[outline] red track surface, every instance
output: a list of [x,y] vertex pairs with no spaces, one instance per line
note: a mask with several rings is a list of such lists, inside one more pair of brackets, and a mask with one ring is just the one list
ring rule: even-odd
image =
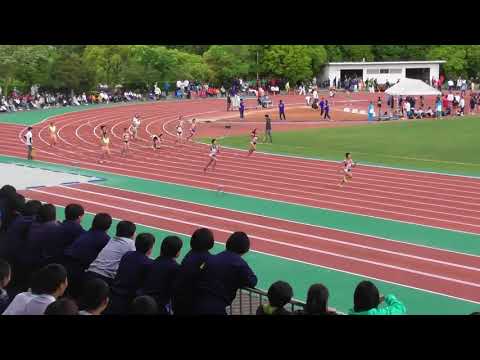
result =
[[[361,166],[355,168],[355,180],[343,189],[337,187],[340,177],[338,164],[314,160],[283,157],[258,153],[249,158],[244,151],[223,149],[219,157],[216,173],[205,176],[202,170],[208,158],[206,146],[199,144],[191,144],[175,147],[172,135],[179,112],[188,117],[206,114],[210,117],[220,117],[225,115],[223,100],[153,104],[93,110],[87,112],[66,114],[55,118],[59,133],[60,144],[54,149],[46,145],[48,138],[47,122],[35,128],[37,159],[127,175],[217,190],[220,185],[228,192],[396,220],[480,234],[480,180],[461,177]],[[119,152],[121,133],[135,112],[141,112],[143,120],[139,142],[132,144],[132,152],[127,159],[121,158]],[[0,153],[24,157],[24,151],[19,139],[20,127],[2,124],[1,128]],[[114,156],[104,164],[95,163],[99,156],[98,141],[100,124],[106,125],[112,132]],[[163,149],[154,153],[150,147],[150,134],[165,131],[167,139]],[[207,124],[199,124],[200,132]]]
[[[250,157],[240,150],[223,149],[220,154],[216,172],[204,175],[202,170],[208,159],[206,146],[200,144],[190,143],[183,146],[174,146],[172,134],[180,112],[187,118],[196,117],[223,118],[226,114],[223,101],[210,100],[175,103],[161,103],[92,110],[87,112],[66,114],[55,118],[60,141],[56,148],[48,146],[47,122],[34,127],[36,159],[143,178],[217,190],[221,186],[227,192],[349,212],[480,234],[480,179],[361,166],[355,168],[355,180],[342,190],[337,187],[340,175],[338,163],[270,155],[257,153]],[[142,224],[188,234],[199,226],[207,226],[215,230],[218,239],[223,242],[231,231],[240,229],[252,236],[255,250],[423,289],[480,303],[480,257],[472,256],[385,240],[333,230],[159,198],[141,194],[87,185],[82,185],[76,188],[59,187],[25,192],[28,196],[64,206],[76,198],[91,212],[108,211],[118,218],[127,218]],[[0,154],[25,157],[25,151],[20,141],[24,128],[12,125],[0,125]],[[120,137],[124,127],[128,126],[135,111],[142,115],[140,139],[132,144],[132,151],[127,158],[120,157]],[[111,132],[113,157],[104,164],[95,163],[99,157],[99,125],[106,125]],[[150,134],[165,131],[167,142],[155,153],[150,147]],[[199,124],[199,133],[208,131],[208,124]],[[289,102],[298,102],[298,98],[292,98]]]
[[207,227],[213,230],[217,241],[225,242],[231,232],[241,230],[249,233],[253,242],[252,247],[258,251],[363,275],[447,295],[480,303],[480,257],[375,238],[370,236],[357,235],[335,230],[205,206],[116,189],[88,184],[83,184],[73,187],[57,187],[24,191],[25,196],[65,206],[72,201],[82,203],[88,211],[93,213],[107,211],[117,218],[127,218],[141,224],[179,233],[190,234],[198,227]]

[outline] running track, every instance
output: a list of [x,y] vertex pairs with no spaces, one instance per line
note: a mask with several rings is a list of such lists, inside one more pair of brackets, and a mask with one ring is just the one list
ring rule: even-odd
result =
[[[66,114],[55,118],[60,142],[55,149],[49,148],[47,123],[36,126],[34,131],[37,159],[46,161],[143,178],[216,190],[220,187],[226,192],[430,226],[480,234],[480,179],[361,166],[355,169],[355,180],[342,190],[336,186],[339,180],[339,165],[329,162],[261,154],[247,158],[244,151],[229,149],[221,150],[216,172],[204,175],[202,170],[207,160],[205,145],[193,143],[181,146],[174,145],[172,136],[179,112],[187,119],[196,116],[218,117],[225,115],[223,100],[138,105]],[[386,240],[334,230],[161,198],[133,192],[84,184],[76,187],[60,187],[27,191],[27,196],[64,206],[73,200],[81,201],[89,211],[96,212],[107,207],[114,217],[128,218],[146,225],[188,234],[200,225],[214,229],[219,241],[225,241],[227,234],[234,230],[244,230],[253,238],[255,250],[405,285],[480,303],[480,257]],[[25,151],[20,141],[24,129],[18,126],[1,124],[0,129],[0,154],[24,157]],[[142,126],[139,140],[132,145],[132,151],[126,159],[120,157],[120,136],[136,111],[142,115]],[[99,125],[106,125],[111,132],[113,154],[112,159],[104,164],[97,164]],[[150,134],[165,132],[167,140],[160,151],[153,152],[150,146]],[[202,123],[198,130],[202,134]]]

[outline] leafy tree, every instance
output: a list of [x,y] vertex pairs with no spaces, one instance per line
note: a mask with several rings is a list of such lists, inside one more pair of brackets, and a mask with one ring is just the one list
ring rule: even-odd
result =
[[177,60],[174,51],[170,50],[163,46],[155,46],[138,45],[130,47],[130,53],[134,60],[144,66],[146,79],[145,80],[148,84],[152,84],[158,81],[171,80],[173,79]]
[[324,46],[320,45],[310,45],[312,46],[308,46],[309,52],[309,54],[311,58],[311,63],[313,74],[318,74],[325,65],[327,62],[328,56]]
[[233,46],[225,45],[214,45],[209,48],[209,50],[202,55],[206,63],[211,68],[213,80],[218,83],[226,83],[238,77],[244,77],[252,72],[251,65],[252,67],[251,48],[247,45]]
[[342,45],[343,51],[344,56],[343,61],[361,61],[365,58],[365,61],[374,61],[374,56],[373,52],[372,45]]
[[265,52],[265,56],[262,63],[266,71],[274,76],[283,77],[294,83],[311,78],[313,74],[312,69],[312,53],[308,46],[304,45],[273,45]]
[[466,48],[465,46],[453,45],[438,45],[431,48],[426,55],[426,58],[430,60],[444,60],[448,61],[443,66],[446,73],[448,77],[454,77],[462,75],[466,75],[467,71]]
[[97,82],[105,83],[110,86],[114,86],[122,82],[122,77],[129,54],[129,50],[127,46],[117,45],[99,45],[90,46],[90,45],[85,48],[84,55],[87,66],[91,66],[95,70]]

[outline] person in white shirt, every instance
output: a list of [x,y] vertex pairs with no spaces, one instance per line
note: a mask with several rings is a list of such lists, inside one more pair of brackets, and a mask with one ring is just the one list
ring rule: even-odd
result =
[[24,292],[17,295],[6,309],[2,315],[43,315],[48,306],[62,296],[68,286],[67,271],[62,265],[56,264],[51,264],[44,267],[34,274],[31,288],[28,292]]
[[135,235],[136,225],[129,221],[120,221],[117,226],[116,231],[116,236],[109,241],[105,247],[101,250],[96,259],[92,262],[87,270],[87,273],[90,278],[99,278],[104,280],[110,285],[115,277],[121,259],[125,253],[136,250],[133,239]]
[[410,116],[411,105],[409,101],[406,101],[404,102],[405,112],[407,116],[408,119]]
[[460,99],[459,103],[460,111],[460,116],[464,116],[465,100],[463,96]]
[[104,312],[107,307],[109,303],[110,291],[108,284],[104,280],[98,279],[93,279],[86,282],[84,286],[84,290],[80,300],[80,307],[82,310],[77,314],[82,315],[100,315]]
[[33,136],[32,132],[33,128],[32,127],[28,127],[27,132],[24,136],[25,143],[27,147],[27,156],[28,160],[33,160],[33,154],[32,156],[33,146]]

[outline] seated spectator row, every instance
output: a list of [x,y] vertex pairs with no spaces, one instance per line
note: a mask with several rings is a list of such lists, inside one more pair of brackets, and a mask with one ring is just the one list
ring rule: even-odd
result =
[[[0,191],[0,313],[7,315],[75,314],[88,315],[110,314],[211,315],[227,315],[226,308],[232,304],[239,289],[247,287],[254,288],[257,284],[257,276],[243,257],[250,249],[250,238],[243,232],[232,232],[226,243],[225,250],[217,254],[210,253],[214,243],[214,235],[208,228],[199,228],[191,235],[189,251],[179,264],[178,259],[184,244],[178,236],[166,236],[160,245],[160,255],[154,259],[150,258],[157,239],[150,233],[136,233],[136,225],[128,220],[118,221],[114,237],[110,237],[108,232],[112,224],[111,215],[104,213],[96,214],[88,232],[80,224],[85,211],[80,204],[70,204],[65,209],[65,220],[61,223],[56,220],[56,208],[51,204],[43,204],[35,200],[26,201],[12,186],[6,185]],[[393,295],[382,296],[372,282],[364,281],[356,287],[351,314],[406,314],[406,307]],[[258,306],[257,315],[287,315],[292,314],[284,308],[293,298],[292,286],[284,281],[277,281],[271,285],[268,291],[268,303]],[[329,291],[323,284],[314,284],[309,289],[304,310],[294,313],[311,315],[334,314],[328,307]]]

